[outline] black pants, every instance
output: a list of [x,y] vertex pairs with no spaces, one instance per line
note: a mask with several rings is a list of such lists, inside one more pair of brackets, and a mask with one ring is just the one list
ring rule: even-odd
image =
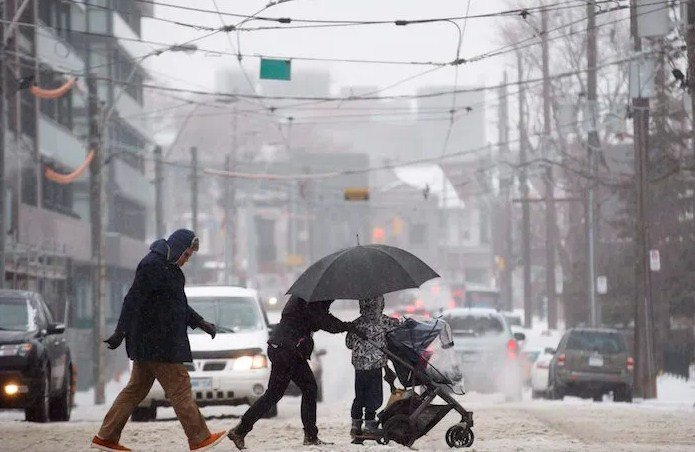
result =
[[313,374],[306,359],[302,357],[294,350],[288,350],[283,347],[275,348],[269,344],[268,349],[268,356],[272,364],[270,377],[267,390],[243,415],[237,432],[243,435],[252,430],[254,424],[275,404],[282,398],[290,382],[294,381],[302,392],[301,411],[301,417],[305,433],[314,438],[318,432],[316,425],[316,409],[318,388]]
[[369,370],[355,370],[355,398],[352,405],[351,414],[352,419],[362,419],[364,410],[364,420],[374,420],[376,412],[381,405],[383,401],[382,372],[381,368]]

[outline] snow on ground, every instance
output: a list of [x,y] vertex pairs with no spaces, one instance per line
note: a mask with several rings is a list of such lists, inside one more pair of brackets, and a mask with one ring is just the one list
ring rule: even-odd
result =
[[[652,401],[637,401],[633,404],[619,404],[608,401],[601,403],[569,398],[564,401],[531,401],[528,396],[521,403],[505,403],[501,395],[466,394],[458,399],[464,407],[474,412],[476,442],[471,450],[480,451],[695,451],[695,384],[663,375],[659,380],[659,399]],[[353,393],[353,374],[349,352],[344,346],[344,335],[317,333],[315,340],[318,348],[325,348],[328,352],[323,361],[325,402],[318,405],[318,423],[321,438],[336,443],[320,447],[304,448],[301,443],[303,434],[300,417],[300,398],[287,396],[279,403],[279,416],[270,420],[261,420],[246,439],[250,451],[296,450],[331,451],[383,451],[408,449],[394,443],[384,446],[368,443],[363,446],[351,445],[349,441],[349,409]],[[26,451],[88,450],[88,443],[98,429],[105,413],[126,379],[107,385],[107,405],[94,406],[92,391],[78,393],[72,420],[68,423],[39,424],[25,423],[21,412],[0,412],[0,451]],[[173,452],[187,450],[186,439],[172,409],[158,409],[158,421],[148,423],[129,423],[124,430],[122,443],[136,450]],[[201,409],[212,431],[227,430],[235,425],[246,406],[234,407],[209,407]],[[428,434],[414,443],[414,449],[425,451],[449,450],[444,439],[446,428],[459,421],[454,414],[449,414]],[[231,442],[225,441],[214,450],[235,450]],[[348,320],[356,316],[355,311],[338,312],[341,318]]]

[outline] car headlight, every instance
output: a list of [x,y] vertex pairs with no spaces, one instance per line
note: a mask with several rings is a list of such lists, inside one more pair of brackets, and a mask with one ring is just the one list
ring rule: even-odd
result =
[[32,343],[23,343],[21,344],[9,344],[0,346],[0,356],[19,356],[23,357],[28,355],[34,347]]
[[238,371],[242,371],[254,369],[258,369],[267,367],[267,360],[265,355],[259,354],[260,355],[246,356],[242,356],[234,360],[233,370]]

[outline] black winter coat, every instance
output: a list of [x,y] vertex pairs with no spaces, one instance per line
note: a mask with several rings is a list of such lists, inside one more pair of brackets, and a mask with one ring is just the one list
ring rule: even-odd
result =
[[193,361],[186,327],[197,328],[202,317],[189,306],[184,292],[185,278],[180,268],[171,261],[167,262],[168,248],[166,241],[161,240],[154,243],[149,254],[144,257],[138,265],[133,283],[124,300],[116,331],[126,333],[126,350],[129,358],[135,361],[149,361],[178,363]]
[[292,296],[283,309],[280,321],[271,334],[269,343],[289,348],[298,351],[304,358],[309,359],[313,351],[314,343],[312,337],[312,332],[323,330],[332,333],[340,333],[348,330],[349,324],[341,321],[329,313],[330,301],[308,303],[299,297]]

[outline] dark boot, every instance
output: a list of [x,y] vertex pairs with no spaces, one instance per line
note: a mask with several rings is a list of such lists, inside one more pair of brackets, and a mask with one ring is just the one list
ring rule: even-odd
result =
[[363,430],[363,434],[365,435],[372,436],[380,435],[382,433],[381,432],[378,427],[378,421],[376,420],[366,420],[365,422],[365,426]]
[[227,435],[229,439],[233,442],[234,442],[235,446],[240,450],[246,449],[245,444],[244,437],[245,439],[245,434],[243,434],[237,433],[237,429],[239,428],[239,424],[238,426],[229,431],[228,435]]
[[362,419],[352,419],[352,426],[350,432],[351,437],[354,437],[362,434]]
[[325,442],[319,439],[317,435],[315,436],[311,436],[306,433],[305,432],[303,444],[305,446],[309,446],[316,445],[314,446],[326,445],[330,445],[335,444],[330,442]]

